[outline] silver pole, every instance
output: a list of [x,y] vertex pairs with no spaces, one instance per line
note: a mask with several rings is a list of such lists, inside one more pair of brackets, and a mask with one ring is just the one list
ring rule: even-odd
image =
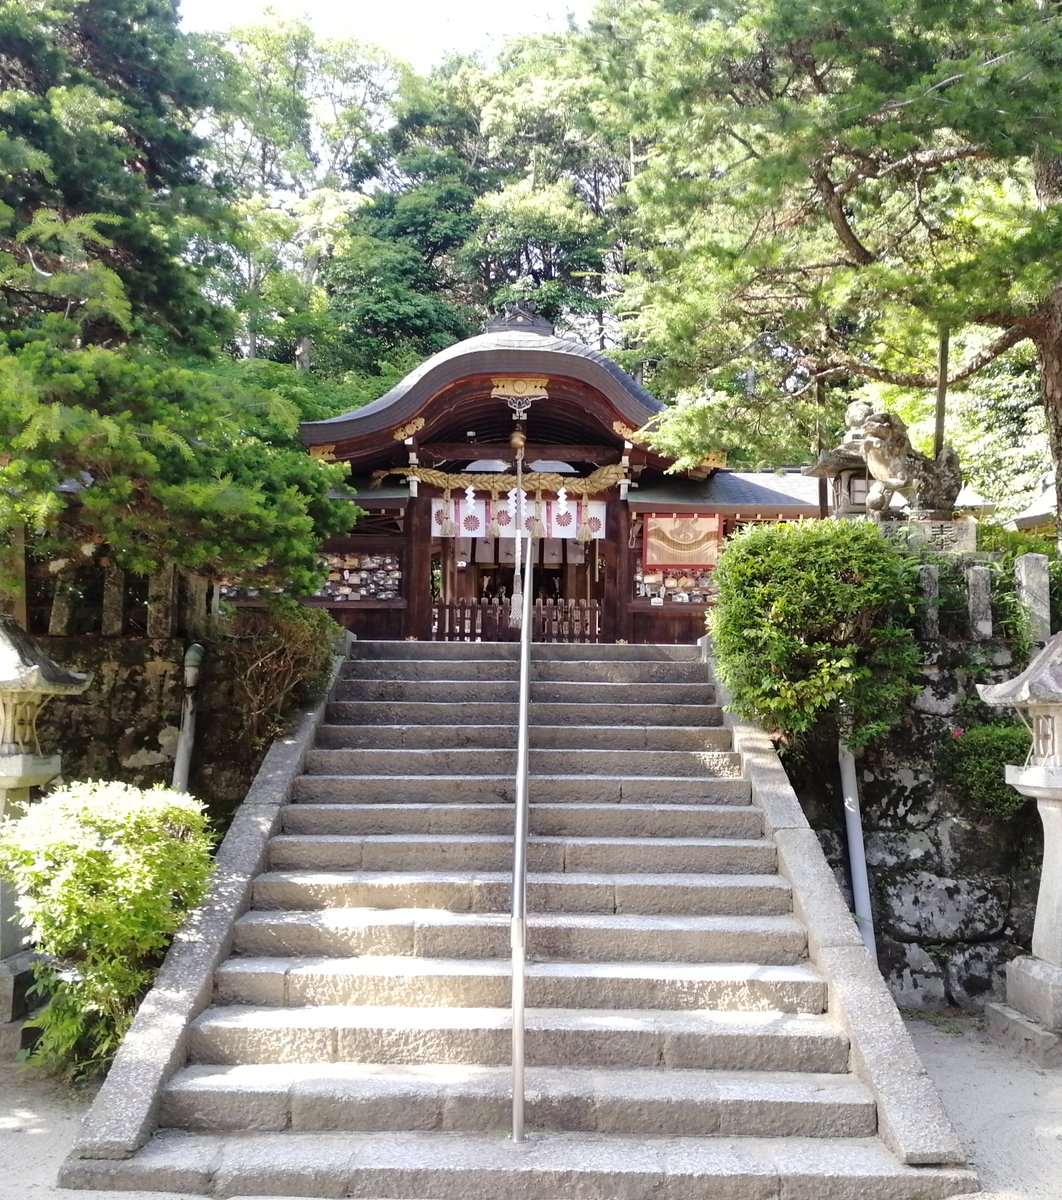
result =
[[523,612],[521,629],[517,759],[515,783],[515,813],[511,929],[512,965],[512,1138],[515,1143],[525,1139],[524,1118],[525,1084],[525,986],[527,846],[529,830],[528,771],[529,728],[530,660],[532,630],[533,558],[531,538],[528,536],[524,570]]

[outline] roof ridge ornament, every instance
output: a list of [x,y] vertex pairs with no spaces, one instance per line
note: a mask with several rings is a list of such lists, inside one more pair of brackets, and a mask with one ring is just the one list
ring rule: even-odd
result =
[[555,335],[555,327],[551,322],[538,314],[535,304],[531,301],[513,301],[504,304],[502,310],[494,316],[485,328],[485,332],[499,332],[517,329],[549,336]]

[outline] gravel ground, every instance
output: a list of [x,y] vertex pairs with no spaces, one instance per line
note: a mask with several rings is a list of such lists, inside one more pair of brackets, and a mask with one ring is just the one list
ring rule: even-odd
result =
[[[1023,1062],[985,1037],[978,1021],[966,1016],[953,1019],[909,1020],[908,1025],[925,1064],[941,1092],[944,1102],[985,1188],[980,1200],[1060,1200],[1062,1196],[1062,1070],[1044,1070]],[[54,1185],[57,1170],[72,1141],[90,1095],[72,1096],[53,1084],[7,1064],[0,1064],[0,1195],[7,1200],[42,1200],[59,1196],[84,1200],[115,1200],[116,1192],[63,1192]],[[125,1200],[183,1200],[172,1193],[121,1192]]]

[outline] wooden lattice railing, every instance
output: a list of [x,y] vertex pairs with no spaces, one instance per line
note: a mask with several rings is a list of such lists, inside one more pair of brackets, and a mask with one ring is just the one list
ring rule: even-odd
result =
[[[517,641],[520,631],[509,626],[509,603],[497,600],[467,599],[433,605],[433,641]],[[533,641],[543,643],[557,642],[596,643],[601,641],[601,606],[599,601],[539,599],[535,603],[533,613]]]

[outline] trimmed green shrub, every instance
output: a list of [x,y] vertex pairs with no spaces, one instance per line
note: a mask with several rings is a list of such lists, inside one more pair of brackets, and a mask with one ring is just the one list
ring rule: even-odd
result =
[[952,739],[943,749],[940,768],[961,801],[978,815],[1008,821],[1025,808],[1030,800],[1005,782],[1004,769],[1007,764],[1020,765],[1026,761],[1031,739],[1028,729],[1020,724],[989,724],[964,730],[954,730]]
[[118,782],[84,782],[55,791],[30,807],[24,816],[0,825],[0,870],[15,886],[19,911],[42,958],[36,965],[33,991],[48,1002],[30,1023],[41,1032],[28,1061],[74,1080],[97,1074],[109,1064],[186,912],[203,898],[211,868],[211,839],[200,804],[190,796],[165,789],[143,790]]
[[730,539],[716,571],[720,599],[708,618],[721,678],[733,694],[733,710],[791,742],[828,726],[855,748],[885,733],[900,720],[915,690],[912,681],[921,663],[913,626],[917,609],[917,561],[869,523],[828,520],[803,523],[753,526]]

